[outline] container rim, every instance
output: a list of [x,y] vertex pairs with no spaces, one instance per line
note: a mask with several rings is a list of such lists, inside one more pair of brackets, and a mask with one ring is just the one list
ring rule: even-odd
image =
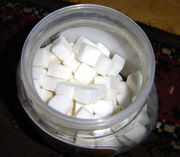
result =
[[[144,32],[134,21],[124,14],[114,9],[105,6],[93,4],[78,4],[59,9],[51,13],[37,23],[33,29],[31,31],[25,41],[22,51],[20,65],[21,63],[21,74],[25,89],[27,90],[30,97],[35,99],[39,105],[42,105],[45,109],[46,111],[50,112],[55,116],[59,118],[68,124],[73,124],[72,127],[75,128],[79,128],[83,126],[89,128],[94,128],[94,124],[97,127],[101,127],[109,124],[112,122],[117,122],[115,121],[126,119],[128,114],[129,115],[141,107],[143,107],[145,101],[151,90],[153,83],[154,79],[155,67],[155,60],[154,53],[152,47],[148,38]],[[71,10],[80,10],[82,9],[90,9],[100,11],[108,11],[120,16],[129,21],[142,35],[145,39],[149,47],[149,52],[151,53],[152,67],[150,72],[152,77],[149,80],[145,85],[142,91],[140,96],[128,107],[124,110],[114,115],[108,117],[97,119],[82,119],[69,116],[66,115],[58,112],[54,110],[47,105],[43,105],[45,104],[36,93],[35,88],[31,88],[31,83],[26,73],[25,66],[23,59],[25,56],[26,51],[28,44],[30,38],[31,40],[31,35],[35,30],[43,25],[45,21],[46,21],[52,17],[58,15],[58,14],[62,14]],[[62,122],[61,125],[63,125]]]

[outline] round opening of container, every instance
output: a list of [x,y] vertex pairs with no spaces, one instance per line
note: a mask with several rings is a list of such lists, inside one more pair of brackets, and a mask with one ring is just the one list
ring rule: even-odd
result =
[[[22,51],[21,64],[21,74],[25,89],[29,96],[32,101],[37,103],[31,104],[34,109],[38,108],[42,108],[46,113],[41,115],[50,115],[48,120],[50,124],[54,118],[58,119],[57,124],[62,124],[66,127],[70,127],[75,129],[82,128],[91,129],[95,129],[107,126],[118,121],[121,121],[128,117],[137,111],[143,106],[146,99],[152,87],[154,77],[155,65],[155,61],[152,47],[147,37],[140,27],[133,21],[125,15],[113,9],[99,5],[83,4],[62,8],[50,14],[40,21],[32,30],[28,36],[26,40]],[[75,29],[82,28],[86,30],[87,27],[91,27],[92,31],[94,31],[94,34],[89,33],[88,37],[95,42],[101,42],[107,45],[108,48],[114,53],[119,53],[119,47],[126,44],[126,49],[128,49],[132,46],[129,59],[132,63],[127,74],[124,70],[124,75],[127,76],[131,72],[138,69],[142,72],[143,76],[143,81],[141,89],[135,101],[128,107],[124,110],[114,115],[105,118],[95,119],[91,119],[89,120],[76,118],[65,115],[56,111],[51,108],[41,100],[34,88],[32,80],[32,62],[35,51],[41,46],[46,45],[59,35],[60,33],[64,33],[65,37],[71,40],[77,39],[78,34],[74,34],[73,33],[71,37],[66,31],[69,29]],[[116,36],[110,41],[107,40],[106,36],[103,36],[95,34],[95,28],[100,32],[104,31],[108,34],[113,34]],[[84,30],[85,36],[86,36],[87,31]],[[136,62],[138,67],[134,66]],[[81,33],[83,36],[83,30]],[[116,38],[119,41],[115,41]],[[43,119],[43,116],[40,117]],[[136,56],[132,56],[135,54]]]

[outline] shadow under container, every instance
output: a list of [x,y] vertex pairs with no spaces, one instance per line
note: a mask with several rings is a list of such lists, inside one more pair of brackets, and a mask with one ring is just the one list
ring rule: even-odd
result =
[[[29,117],[37,127],[39,132],[50,145],[56,148],[60,152],[69,156],[111,156],[126,151],[143,141],[152,130],[155,125],[157,116],[157,96],[155,86],[153,85],[155,68],[155,62],[153,50],[147,37],[138,25],[125,15],[113,9],[99,5],[83,4],[66,7],[58,10],[50,14],[41,20],[32,30],[25,41],[17,74],[18,96],[23,107]],[[58,112],[49,107],[38,95],[33,84],[32,73],[32,63],[35,52],[39,48],[47,45],[53,41],[61,33],[66,39],[74,42],[82,35],[94,42],[102,43],[108,47],[113,54],[116,53],[122,56],[126,59],[126,64],[121,74],[126,78],[131,73],[140,70],[143,76],[143,80],[141,88],[134,102],[124,110],[112,116],[104,118],[87,120],[71,117]],[[149,120],[141,125],[142,117],[143,112]]]

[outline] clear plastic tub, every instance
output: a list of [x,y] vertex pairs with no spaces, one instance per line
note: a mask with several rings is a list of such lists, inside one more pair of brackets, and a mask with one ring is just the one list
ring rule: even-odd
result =
[[[153,50],[147,37],[138,25],[125,15],[113,9],[98,5],[83,4],[62,8],[50,14],[40,21],[32,30],[25,41],[17,74],[18,95],[21,103],[24,109],[30,118],[38,127],[40,133],[49,144],[61,152],[70,156],[110,156],[127,150],[143,141],[147,135],[151,132],[155,124],[157,116],[157,96],[155,86],[153,85],[155,68],[155,62]],[[38,95],[33,84],[32,75],[32,61],[36,50],[40,47],[47,45],[53,41],[59,34],[63,34],[69,41],[75,41],[81,34],[93,41],[102,43],[108,47],[112,53],[116,53],[121,55],[127,59],[126,64],[122,74],[126,78],[128,74],[138,70],[142,71],[143,77],[143,81],[141,89],[137,95],[135,101],[126,109],[112,116],[104,118],[87,120],[71,117],[58,112],[49,107]]]

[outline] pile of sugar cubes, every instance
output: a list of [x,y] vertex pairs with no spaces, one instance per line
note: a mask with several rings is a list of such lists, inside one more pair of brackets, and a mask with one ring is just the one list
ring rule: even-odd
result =
[[128,75],[126,81],[121,77],[120,73],[124,66],[126,61],[123,57],[117,54],[112,55],[107,47],[101,43],[95,43],[82,36],[74,43],[68,42],[61,34],[54,42],[43,48],[39,48],[35,53],[33,62],[32,75],[35,87],[41,99],[56,111],[78,118],[90,119],[110,116],[128,107],[136,97],[140,89],[142,82],[142,75],[140,70]]

